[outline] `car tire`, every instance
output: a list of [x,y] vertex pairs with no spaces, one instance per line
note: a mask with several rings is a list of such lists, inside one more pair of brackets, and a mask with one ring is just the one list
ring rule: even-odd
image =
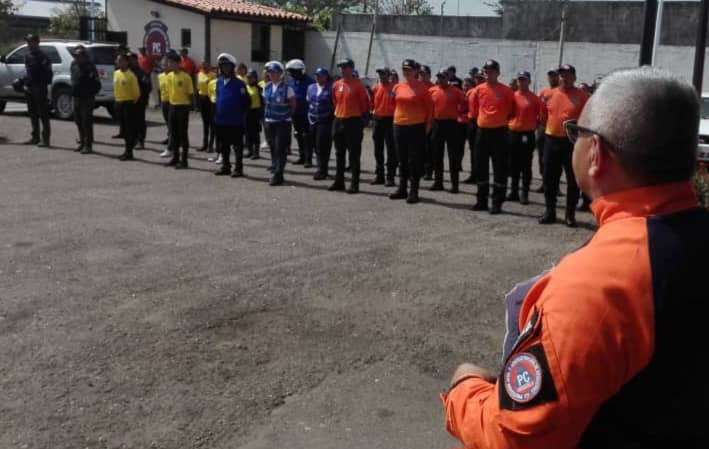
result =
[[0,101],[0,114],[4,112],[6,105],[6,101]]
[[106,110],[112,119],[115,120],[116,118],[116,114],[114,106],[114,104],[112,103],[104,105],[104,106]]
[[71,89],[67,87],[60,87],[55,92],[52,99],[52,107],[57,118],[64,120],[69,120],[73,118],[73,99]]

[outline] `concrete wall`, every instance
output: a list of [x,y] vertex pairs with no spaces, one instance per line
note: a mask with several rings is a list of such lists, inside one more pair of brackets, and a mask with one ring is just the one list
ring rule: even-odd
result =
[[216,59],[219,54],[223,52],[227,52],[235,56],[238,61],[244,61],[249,64],[251,56],[252,23],[238,22],[213,19],[211,22],[211,53],[212,59]]
[[[466,37],[539,41],[555,41],[559,38],[561,2],[557,0],[502,0],[504,11],[503,17],[405,16],[379,16],[377,20],[377,30],[391,34],[412,34],[432,36]],[[608,1],[572,1],[567,4],[567,18],[566,35],[569,42],[621,43],[639,43],[641,39],[644,3],[639,1],[614,2]],[[667,45],[690,46],[694,44],[698,22],[700,2],[679,2],[671,1],[664,4],[661,43]],[[333,15],[331,27],[334,31],[339,24],[347,32],[367,32],[371,30],[372,16],[361,14]]]
[[[555,42],[465,38],[443,38],[430,36],[378,34],[372,47],[369,76],[374,78],[374,68],[382,64],[398,69],[403,59],[410,57],[435,69],[455,63],[459,70],[459,76],[465,73],[473,66],[479,67],[486,59],[493,58],[501,62],[502,80],[508,80],[520,70],[529,70],[533,75],[533,83],[536,90],[544,85],[547,69],[558,64],[558,46]],[[590,82],[614,69],[637,66],[640,45],[569,42],[565,46],[564,61],[576,65],[579,82]],[[336,31],[321,32],[308,32],[306,40],[306,61],[309,67],[330,66]],[[658,66],[667,68],[691,81],[694,51],[692,47],[661,46],[658,51]],[[367,32],[346,32],[341,35],[336,58],[352,57],[360,73],[364,76],[369,36]],[[705,74],[704,83],[709,83],[709,71]]]

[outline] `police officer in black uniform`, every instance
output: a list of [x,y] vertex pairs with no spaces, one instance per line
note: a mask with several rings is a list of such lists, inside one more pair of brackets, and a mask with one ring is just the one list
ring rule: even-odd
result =
[[137,127],[137,138],[136,149],[143,149],[147,131],[146,113],[146,109],[148,105],[150,93],[152,89],[150,73],[145,73],[140,67],[137,54],[131,52],[127,53],[129,59],[129,68],[137,78],[140,90],[140,98],[137,105],[136,111],[138,115],[136,118]]
[[101,84],[95,64],[90,61],[85,47],[80,45],[73,51],[74,59],[71,65],[71,79],[74,110],[74,116],[79,135],[79,146],[74,150],[83,154],[92,153],[93,133],[93,114],[95,97],[101,88]]
[[[50,133],[48,87],[52,81],[53,75],[51,62],[47,56],[39,47],[39,36],[30,34],[26,36],[26,41],[30,50],[25,58],[26,76],[22,79],[25,88],[27,104],[32,126],[32,137],[25,143],[46,147],[50,147]],[[40,120],[42,125],[40,142]]]
[[457,70],[455,66],[452,65],[447,68],[449,83],[449,84],[462,90],[462,80],[456,76]]

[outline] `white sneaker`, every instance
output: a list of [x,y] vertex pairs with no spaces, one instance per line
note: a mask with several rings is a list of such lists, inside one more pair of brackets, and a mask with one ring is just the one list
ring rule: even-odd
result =
[[163,158],[168,157],[172,155],[171,151],[167,150],[166,150],[161,153],[160,153],[159,157]]
[[222,158],[220,154],[215,162],[216,165],[218,165],[222,164]]
[[268,143],[266,142],[262,142],[260,146],[260,149],[265,150],[269,148]]

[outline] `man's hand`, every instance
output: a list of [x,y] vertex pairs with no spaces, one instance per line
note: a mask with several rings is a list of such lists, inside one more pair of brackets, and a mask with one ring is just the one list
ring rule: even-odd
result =
[[450,383],[451,387],[457,383],[462,379],[473,376],[478,377],[490,382],[496,382],[496,375],[489,370],[478,366],[471,363],[463,363],[455,370]]

